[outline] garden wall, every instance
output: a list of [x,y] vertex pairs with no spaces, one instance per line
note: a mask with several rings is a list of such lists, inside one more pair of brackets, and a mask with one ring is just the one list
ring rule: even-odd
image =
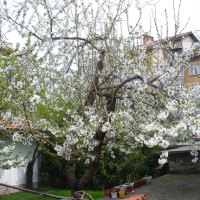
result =
[[[14,155],[19,154],[21,158],[23,158],[30,152],[29,158],[25,161],[25,165],[22,167],[10,168],[12,169],[6,170],[0,169],[0,183],[8,184],[9,185],[22,187],[25,186],[26,180],[26,166],[28,162],[31,158],[32,157],[32,153],[35,147],[35,144],[34,144],[30,146],[26,146],[18,144],[16,147],[15,152],[14,151],[12,155]],[[37,159],[34,166],[33,179],[34,184],[35,188],[37,186],[39,181],[38,174],[38,168],[39,163]],[[15,190],[11,189],[1,186],[0,187],[0,195],[9,194],[9,193],[18,192]]]

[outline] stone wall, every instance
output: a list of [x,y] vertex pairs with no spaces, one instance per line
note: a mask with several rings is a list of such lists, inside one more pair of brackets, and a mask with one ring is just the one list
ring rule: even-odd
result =
[[168,157],[169,165],[169,172],[172,173],[178,173],[195,172],[200,172],[200,160],[197,161],[197,163],[192,163],[192,158],[193,158],[190,154],[190,152],[183,152],[179,153],[169,154],[169,159]]

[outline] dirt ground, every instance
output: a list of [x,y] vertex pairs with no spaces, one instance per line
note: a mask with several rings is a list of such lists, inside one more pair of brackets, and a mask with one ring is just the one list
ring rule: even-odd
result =
[[148,193],[147,194],[149,198],[147,199],[150,200],[200,200],[200,174],[182,174],[178,175],[166,175],[152,180],[151,183],[146,184],[146,185],[139,188],[136,188],[134,194]]

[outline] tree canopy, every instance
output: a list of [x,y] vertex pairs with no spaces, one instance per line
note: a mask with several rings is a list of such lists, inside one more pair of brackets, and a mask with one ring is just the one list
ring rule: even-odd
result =
[[[113,1],[109,0],[98,0],[94,1],[74,0],[69,1],[57,0],[26,0],[15,2],[11,7],[8,1],[4,0],[1,4],[1,20],[9,24],[9,29],[16,29],[26,44],[13,53],[18,58],[12,63],[8,63],[1,71],[0,76],[8,76],[9,84],[5,88],[9,91],[3,100],[7,102],[6,109],[1,110],[1,115],[7,115],[7,122],[15,122],[20,130],[30,134],[42,142],[47,142],[44,132],[47,131],[57,138],[57,142],[54,147],[58,155],[66,160],[67,177],[73,188],[85,188],[91,180],[99,163],[104,146],[107,146],[112,156],[115,157],[113,149],[117,148],[128,154],[139,145],[144,145],[151,147],[158,145],[165,149],[171,144],[179,142],[187,142],[194,146],[194,137],[199,136],[200,125],[199,102],[196,95],[200,93],[200,86],[192,88],[178,87],[178,75],[185,66],[190,67],[190,61],[196,47],[178,54],[171,51],[173,43],[166,39],[165,43],[161,42],[157,44],[159,48],[164,49],[167,53],[166,59],[161,62],[148,66],[148,57],[145,46],[142,45],[142,28],[139,23],[142,12],[142,5],[135,1],[139,13],[138,18],[134,24],[129,17],[132,10],[132,1],[126,0]],[[81,158],[85,160],[84,172],[80,178],[75,176],[74,161]],[[159,162],[162,164],[166,161],[167,153],[163,153]],[[15,136],[21,137],[16,130]],[[8,125],[5,121],[4,128]]]

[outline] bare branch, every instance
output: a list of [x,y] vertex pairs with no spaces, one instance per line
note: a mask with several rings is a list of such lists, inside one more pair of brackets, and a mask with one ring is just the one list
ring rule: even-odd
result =
[[77,40],[84,41],[86,43],[91,45],[92,47],[98,51],[101,51],[101,49],[100,49],[94,45],[94,44],[93,40],[91,40],[84,38],[75,36],[75,37],[62,36],[58,37],[52,37],[54,36],[50,37],[53,39],[51,40]]
[[53,20],[52,19],[47,3],[46,0],[43,0],[47,11],[47,13],[49,17],[49,19]]
[[72,1],[65,3],[67,4],[63,6],[62,9],[59,10],[52,18],[52,20],[56,18],[59,14],[65,10],[65,8],[69,6],[70,4],[75,2],[75,0],[72,0]]
[[8,19],[9,19],[16,24],[22,28],[26,29],[30,34],[34,36],[41,41],[45,41],[43,39],[34,32],[33,32],[23,25],[15,20],[11,17],[7,15]]

